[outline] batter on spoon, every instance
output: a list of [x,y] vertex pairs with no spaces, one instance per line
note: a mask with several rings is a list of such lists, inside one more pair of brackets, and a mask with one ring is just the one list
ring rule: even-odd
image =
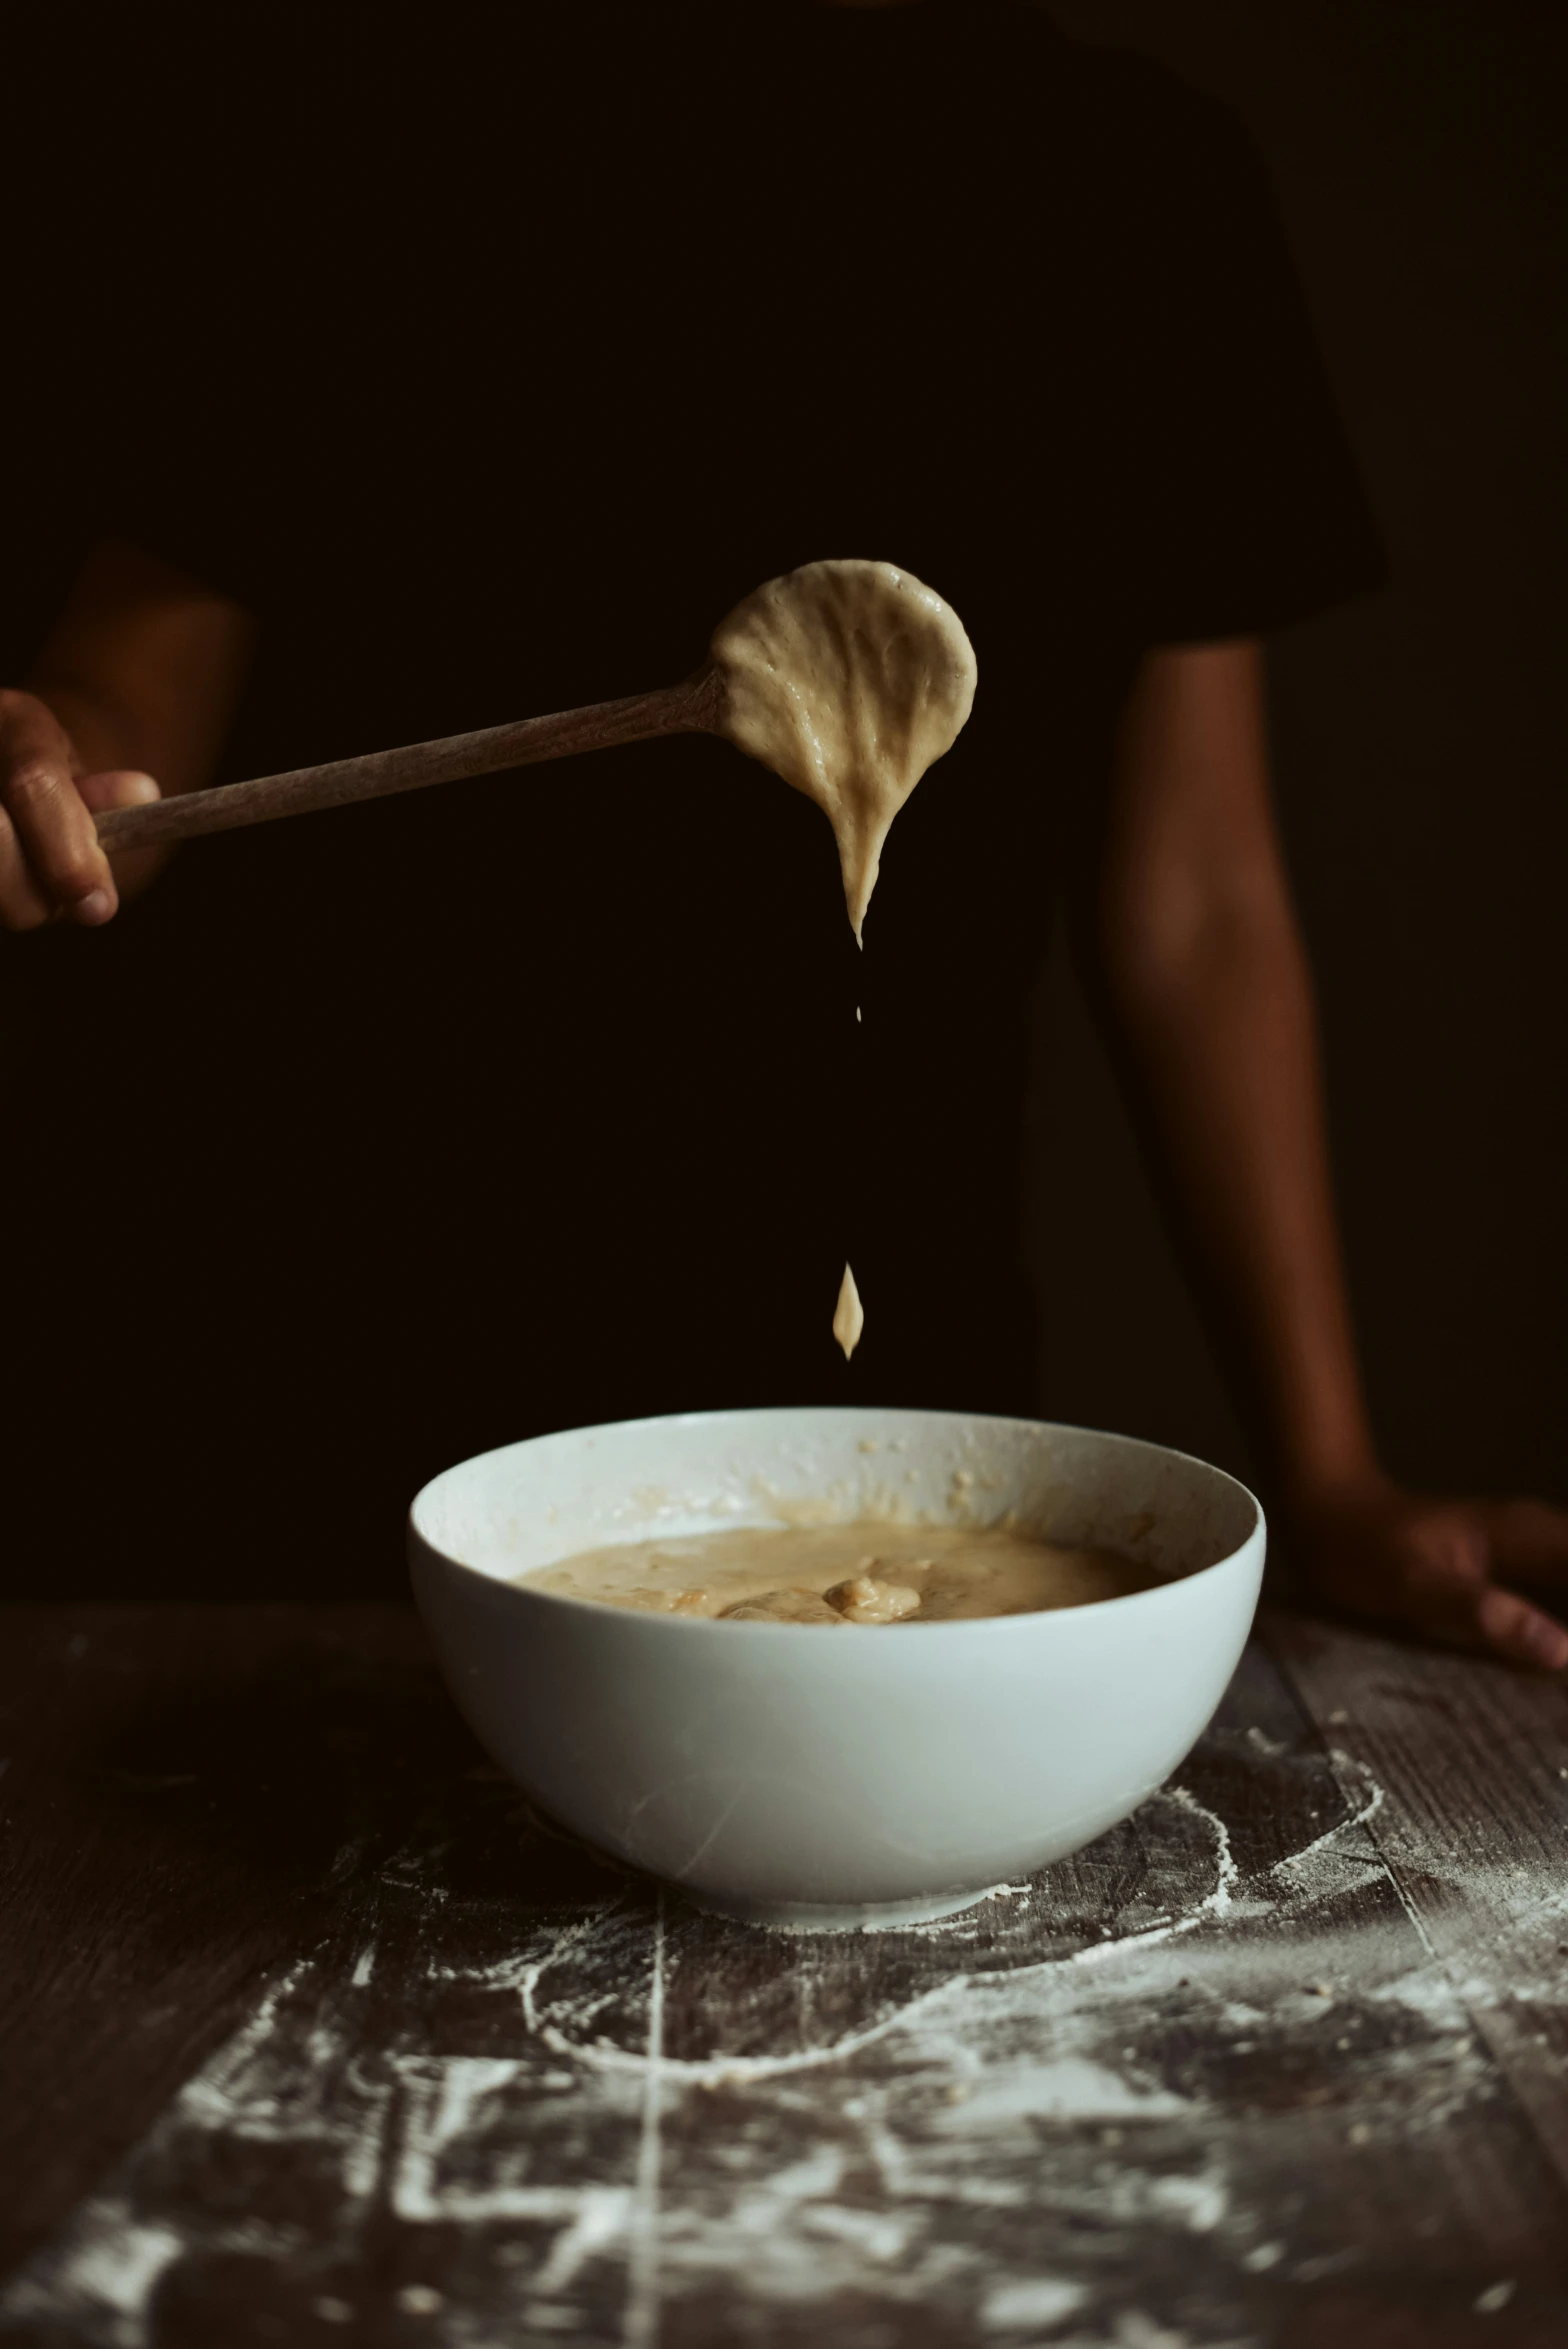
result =
[[824,808],[837,841],[849,918],[859,942],[891,823],[926,770],[950,748],[971,712],[978,673],[973,649],[958,616],[921,581],[883,561],[841,560],[813,562],[759,587],[728,615],[712,637],[711,651],[726,673],[729,695],[725,730],[733,742]]

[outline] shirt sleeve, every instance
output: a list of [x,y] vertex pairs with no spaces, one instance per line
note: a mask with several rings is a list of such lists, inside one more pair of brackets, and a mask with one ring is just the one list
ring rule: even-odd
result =
[[1167,150],[1144,256],[1148,271],[1134,347],[1137,429],[1129,465],[1129,531],[1141,636],[1149,644],[1211,641],[1279,629],[1381,585],[1387,569],[1382,543],[1331,389],[1265,169],[1238,121],[1222,108],[1183,92],[1186,101]]

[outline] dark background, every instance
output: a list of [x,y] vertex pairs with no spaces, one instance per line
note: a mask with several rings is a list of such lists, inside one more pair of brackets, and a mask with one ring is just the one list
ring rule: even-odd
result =
[[[1376,1422],[1395,1472],[1437,1488],[1530,1489],[1568,1501],[1564,1444],[1568,1251],[1562,1208],[1568,970],[1562,948],[1568,716],[1563,697],[1565,482],[1561,420],[1568,410],[1562,121],[1568,22],[1554,0],[1057,0],[1050,13],[1078,38],[1147,50],[1239,110],[1271,164],[1336,388],[1393,558],[1393,589],[1279,641],[1273,658],[1277,758],[1284,825],[1320,986],[1344,1223]],[[1039,1402],[1050,1415],[1152,1435],[1249,1472],[1251,1465],[1150,1201],[1108,1072],[1063,959],[1042,989],[1030,1237],[1047,1316]],[[123,1245],[138,1251],[133,1193]],[[76,364],[47,351],[28,365]]]
[[[1050,13],[1077,37],[1148,52],[1239,110],[1271,165],[1333,379],[1392,555],[1392,591],[1277,640],[1272,668],[1280,813],[1320,987],[1335,1151],[1352,1282],[1376,1425],[1394,1472],[1433,1489],[1527,1489],[1568,1501],[1568,1279],[1565,889],[1568,867],[1564,420],[1568,413],[1564,245],[1567,18],[1560,7],[1496,0],[1057,0]],[[1053,1416],[1161,1438],[1248,1473],[1247,1452],[1159,1225],[1107,1070],[1068,970],[1059,960],[1042,998],[1033,1251],[1048,1316],[1041,1405]]]

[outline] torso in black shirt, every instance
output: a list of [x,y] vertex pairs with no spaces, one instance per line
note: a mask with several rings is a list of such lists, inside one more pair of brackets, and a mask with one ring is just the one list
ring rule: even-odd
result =
[[[224,771],[262,772],[673,682],[697,663],[716,620],[759,580],[821,555],[892,559],[935,586],[964,618],[980,662],[974,719],[898,819],[858,957],[822,815],[719,742],[684,738],[200,843],[106,934],[44,941],[48,1021],[104,1031],[109,1108],[84,1125],[35,1047],[39,1149],[90,1224],[106,1145],[147,1202],[183,1201],[181,1240],[120,1257],[114,1378],[124,1445],[86,1519],[165,1582],[210,1547],[220,1577],[372,1586],[396,1576],[397,1518],[418,1481],[455,1456],[551,1425],[652,1410],[822,1398],[1027,1410],[1034,1335],[1016,1235],[1028,991],[1063,877],[1090,866],[1115,713],[1143,646],[1260,628],[1357,585],[1375,557],[1254,165],[1229,122],[1149,70],[1077,50],[1022,7],[826,8],[580,10],[489,55],[383,58],[369,86],[320,75],[258,171],[230,156],[215,225],[187,202],[140,317],[150,365],[131,429],[96,432],[101,519],[247,602],[260,621],[259,658]],[[828,1327],[846,1254],[868,1305],[865,1342],[846,1369]],[[184,1431],[177,1469],[148,1436],[173,1416]],[[347,145],[324,134],[350,90],[359,108]]]

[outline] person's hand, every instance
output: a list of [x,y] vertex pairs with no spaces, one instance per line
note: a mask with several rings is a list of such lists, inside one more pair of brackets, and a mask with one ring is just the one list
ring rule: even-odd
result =
[[1426,1497],[1379,1478],[1315,1494],[1297,1505],[1294,1516],[1295,1546],[1313,1593],[1336,1608],[1538,1670],[1568,1669],[1568,1629],[1509,1587],[1513,1582],[1568,1591],[1568,1512],[1533,1500],[1492,1501]]
[[66,729],[43,700],[24,690],[0,690],[0,926],[15,931],[30,931],[62,916],[89,927],[106,923],[116,912],[120,896],[109,860],[96,840],[94,813],[158,799],[160,789],[151,776],[127,768],[86,772]]

